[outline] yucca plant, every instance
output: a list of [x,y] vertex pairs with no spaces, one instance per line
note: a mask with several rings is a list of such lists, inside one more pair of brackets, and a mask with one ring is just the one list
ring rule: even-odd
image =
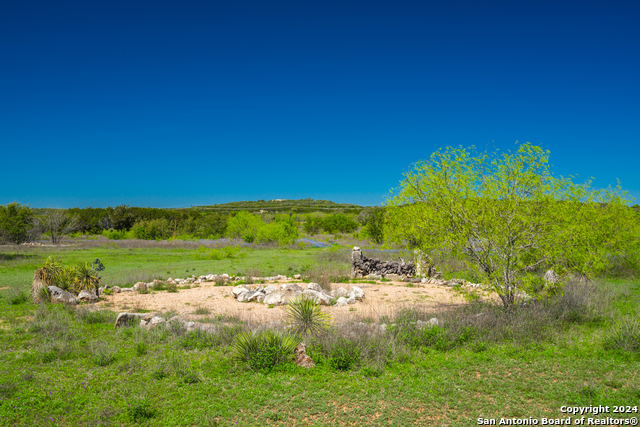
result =
[[[48,257],[45,261],[44,265],[36,270],[34,274],[34,278],[31,287],[31,298],[36,303],[41,302],[41,297],[45,295],[41,289],[46,289],[48,286],[55,285],[55,278],[62,267],[60,262],[54,257]],[[48,296],[48,289],[47,294]]]
[[255,371],[268,372],[278,365],[292,360],[294,356],[294,351],[300,343],[300,337],[286,333],[280,333],[270,330],[264,330],[257,333],[248,331],[242,333],[237,336],[233,347],[234,357],[235,359],[248,364],[250,368]]
[[293,332],[302,335],[315,335],[329,328],[331,320],[331,317],[326,313],[321,311],[318,302],[314,299],[310,298],[305,295],[290,300],[286,309],[286,322]]
[[62,266],[57,272],[54,278],[54,281],[57,286],[65,290],[68,290],[73,287],[77,277],[77,272],[75,266]]
[[73,283],[73,290],[77,293],[83,290],[91,291],[95,291],[96,295],[98,295],[99,281],[100,279],[95,269],[87,262],[79,262],[75,267],[75,279]]

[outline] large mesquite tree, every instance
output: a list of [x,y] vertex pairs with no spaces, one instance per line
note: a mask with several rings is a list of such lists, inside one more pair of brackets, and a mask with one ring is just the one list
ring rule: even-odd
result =
[[637,263],[638,223],[635,213],[627,206],[626,194],[619,189],[593,190],[589,184],[575,185],[570,178],[556,177],[550,173],[549,152],[530,144],[520,144],[516,152],[477,153],[474,149],[450,148],[434,152],[429,160],[415,163],[388,201],[388,226],[386,231],[392,240],[407,243],[426,252],[445,251],[463,258],[498,294],[506,307],[515,303],[520,290],[541,285],[542,279],[533,272],[541,267],[552,267],[558,270],[569,269],[585,277],[604,270],[619,258]]

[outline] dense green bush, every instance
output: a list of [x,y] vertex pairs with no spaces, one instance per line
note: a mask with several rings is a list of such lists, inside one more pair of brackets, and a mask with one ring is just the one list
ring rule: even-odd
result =
[[172,236],[174,232],[174,228],[168,219],[163,218],[145,221],[145,220],[137,222],[132,226],[131,231],[136,239],[147,240],[161,240],[166,239]]
[[243,239],[246,243],[259,242],[276,242],[280,244],[287,244],[292,242],[299,234],[298,227],[293,216],[287,215],[277,215],[274,217],[264,218],[268,220],[266,221],[260,216],[246,212],[239,212],[228,220],[227,228],[227,232],[230,237]]
[[11,203],[6,205],[0,205],[0,243],[14,243],[18,244],[28,240],[29,232],[33,227],[33,212],[28,206],[17,203]]
[[225,246],[221,248],[216,248],[210,249],[204,246],[199,246],[196,252],[196,258],[199,259],[220,260],[225,259],[232,259],[236,257],[241,254],[242,248],[235,246]]
[[316,234],[322,231],[330,234],[347,233],[353,232],[357,230],[359,226],[358,222],[357,222],[349,216],[341,213],[323,216],[315,214],[305,215],[305,223],[303,224],[303,228],[306,233],[310,235]]
[[111,240],[122,240],[127,238],[128,236],[127,231],[123,229],[124,230],[107,229],[109,230],[102,230],[101,234]]
[[237,360],[246,363],[253,371],[267,372],[279,365],[285,363],[292,361],[295,348],[299,345],[300,339],[296,336],[285,333],[281,333],[270,330],[264,330],[257,333],[251,332],[243,332],[237,336],[234,345],[234,356]]

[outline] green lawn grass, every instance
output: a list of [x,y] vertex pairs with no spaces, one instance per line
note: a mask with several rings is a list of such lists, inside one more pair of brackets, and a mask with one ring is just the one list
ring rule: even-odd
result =
[[[39,307],[29,302],[9,305],[9,290],[0,290],[0,426],[156,425],[179,426],[340,426],[466,426],[477,425],[477,418],[567,418],[560,410],[560,406],[623,405],[637,406],[640,402],[640,353],[607,348],[605,344],[620,322],[637,319],[640,296],[637,283],[614,281],[602,283],[614,293],[601,315],[583,320],[579,314],[566,320],[553,320],[554,329],[538,336],[487,341],[480,337],[453,347],[421,345],[406,348],[400,339],[385,335],[389,353],[384,364],[370,364],[365,361],[345,371],[337,370],[325,357],[315,357],[317,367],[307,370],[288,363],[268,373],[256,373],[232,359],[232,332],[207,339],[175,330],[144,331],[137,327],[113,329],[114,312],[86,313],[84,307],[69,310],[59,306]],[[318,264],[318,250],[267,249],[247,251],[244,257],[214,261],[197,259],[194,249],[131,249],[62,249],[54,252],[64,263],[100,258],[107,268],[102,276],[114,283],[140,273],[183,277],[188,274],[233,273],[256,267],[268,275]],[[27,289],[34,270],[51,251],[39,251],[16,258],[5,252],[0,273],[0,285]],[[229,328],[245,328],[249,325],[228,323]],[[622,415],[609,413],[594,418]],[[621,417],[639,416],[636,412]]]

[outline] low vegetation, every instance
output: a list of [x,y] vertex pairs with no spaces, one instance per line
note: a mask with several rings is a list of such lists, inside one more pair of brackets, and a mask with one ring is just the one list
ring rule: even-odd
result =
[[[136,326],[114,330],[115,313],[86,306],[35,305],[27,298],[24,286],[0,291],[0,347],[4,365],[0,374],[0,417],[7,425],[67,425],[90,424],[115,425],[156,425],[161,422],[173,425],[311,425],[340,419],[350,424],[387,425],[391,422],[404,425],[436,423],[453,426],[475,425],[477,416],[558,417],[560,405],[634,405],[640,397],[640,383],[636,373],[640,359],[636,316],[640,295],[635,279],[584,282],[569,279],[560,294],[508,311],[482,299],[460,308],[429,311],[408,307],[382,319],[357,317],[345,323],[324,318],[313,303],[298,307],[287,324],[268,328],[229,317],[220,317],[195,306],[193,310],[199,321],[213,326],[212,332],[188,331],[178,324],[146,331]],[[242,259],[194,260],[192,251],[185,251],[184,263],[207,262],[209,270],[224,271],[216,266],[250,259],[255,271],[265,272],[283,257],[283,249],[266,249]],[[327,249],[310,251],[306,260],[288,260],[318,271],[348,267],[348,252]],[[154,251],[118,259],[113,252],[136,253],[127,249],[104,248],[102,253],[81,250],[82,257],[100,256],[106,267],[105,276],[115,269],[143,266]],[[300,368],[292,362],[292,349],[302,339],[317,367],[309,369]],[[20,269],[25,259],[4,261],[3,270]],[[167,250],[161,258],[176,257],[179,252]],[[64,259],[75,252],[58,251],[57,258]],[[421,327],[435,316],[438,325]],[[454,261],[442,259],[443,265],[458,266]],[[397,252],[387,256],[397,260]]]

